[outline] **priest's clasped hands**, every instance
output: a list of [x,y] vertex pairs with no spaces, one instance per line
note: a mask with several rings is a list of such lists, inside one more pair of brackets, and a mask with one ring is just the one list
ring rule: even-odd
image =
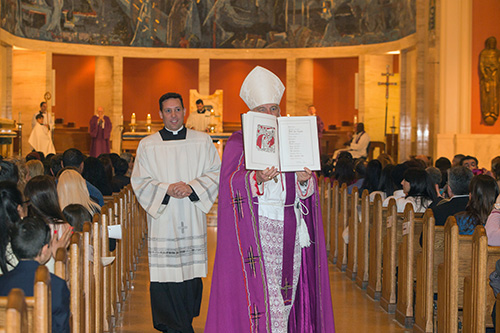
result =
[[170,184],[167,190],[167,194],[172,197],[179,199],[181,199],[190,196],[193,192],[191,187],[187,184],[184,182],[180,181],[180,182]]
[[[262,183],[267,181],[273,179],[279,175],[280,173],[277,168],[273,166],[269,168],[269,167],[264,170],[257,170],[256,173],[256,179],[258,183]],[[303,183],[309,180],[312,176],[312,171],[304,166],[304,171],[296,171],[297,179],[300,183]]]

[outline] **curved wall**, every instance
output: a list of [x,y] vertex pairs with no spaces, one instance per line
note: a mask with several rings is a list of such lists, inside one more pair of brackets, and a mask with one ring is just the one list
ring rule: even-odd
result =
[[75,0],[71,1],[3,1],[0,13],[1,28],[20,37],[50,41],[84,44],[125,46],[191,48],[288,48],[321,47],[380,43],[397,40],[416,32],[416,0],[386,0],[382,1],[364,0],[340,0],[314,1],[292,0],[221,0],[215,1],[201,0],[149,0],[114,0],[98,1]]

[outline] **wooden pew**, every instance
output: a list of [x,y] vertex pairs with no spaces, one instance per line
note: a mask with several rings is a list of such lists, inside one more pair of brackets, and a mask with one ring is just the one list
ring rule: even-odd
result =
[[0,326],[0,332],[11,333],[19,333],[28,331],[28,314],[27,305],[25,299],[25,295],[22,289],[15,288],[10,291],[9,296],[0,297],[0,306],[4,312],[0,315],[4,320],[4,324]]
[[332,263],[335,264],[337,263],[338,251],[338,236],[337,238],[339,224],[340,206],[339,189],[339,185],[336,179],[331,186],[331,195],[330,200],[331,198],[330,217],[330,249],[329,258]]
[[435,220],[431,210],[428,209],[424,215],[422,239],[422,252],[417,255],[417,272],[415,298],[415,323],[413,327],[414,332],[434,332],[433,310],[434,294],[437,293],[437,279],[438,265],[443,262],[444,248],[444,226],[435,226]]
[[94,328],[96,332],[103,332],[104,324],[104,303],[103,291],[104,287],[103,280],[103,267],[101,263],[101,244],[102,246],[101,233],[100,220],[101,218],[99,214],[95,214],[93,218],[92,233],[93,257],[93,269],[95,285],[95,326]]
[[414,321],[413,305],[414,297],[414,283],[416,276],[415,268],[416,264],[416,254],[421,254],[421,249],[419,241],[423,226],[423,214],[414,212],[412,204],[408,203],[405,205],[404,218],[402,225],[401,239],[398,245],[398,285],[397,283],[398,292],[397,303],[395,316],[397,321],[406,328],[412,328]]
[[485,332],[486,327],[493,327],[491,316],[495,299],[493,291],[489,284],[489,276],[495,269],[496,263],[500,258],[500,247],[494,246],[488,246],[488,242],[485,229],[482,225],[476,227],[473,235],[472,248],[471,274],[464,279],[464,293],[463,316],[464,332]]
[[369,262],[369,242],[370,220],[370,199],[368,190],[365,189],[362,194],[361,201],[361,219],[360,223],[358,227],[358,238],[357,242],[358,246],[357,252],[358,256],[358,263],[356,279],[356,283],[361,289],[366,289],[368,284]]
[[348,231],[349,236],[348,249],[347,255],[348,253],[346,273],[349,279],[355,280],[356,278],[358,266],[358,239],[359,217],[358,210],[359,192],[357,187],[353,187],[350,197],[350,211],[348,219],[349,233]]
[[95,292],[94,267],[93,263],[94,257],[93,258],[92,224],[89,222],[85,222],[83,226],[82,239],[83,237],[82,246],[83,252],[82,263],[84,295],[84,321],[85,325],[84,332],[89,333],[95,331]]
[[348,224],[348,200],[347,187],[344,182],[340,190],[340,213],[338,226],[337,231],[337,241],[338,251],[337,262],[336,264],[338,269],[345,272],[347,265],[347,245],[344,241],[342,235],[344,230]]
[[70,298],[71,320],[72,333],[80,333],[84,332],[85,322],[84,311],[83,313],[84,305],[83,269],[83,254],[81,242],[82,238],[79,233],[74,233],[71,238],[69,250],[69,280]]
[[[34,285],[34,295],[25,298],[27,309],[28,332],[33,332],[48,333],[52,331],[52,325],[51,321],[52,317],[51,304],[51,293],[50,274],[47,267],[43,265],[40,265],[35,272]],[[4,326],[6,321],[6,310],[8,301],[8,297],[0,297],[0,326]]]
[[386,232],[383,238],[383,255],[382,259],[383,265],[382,283],[381,304],[382,308],[389,313],[394,313],[396,308],[396,254],[398,222],[399,218],[397,212],[396,202],[394,198],[391,198],[389,202],[386,222],[385,225]]
[[330,248],[331,238],[331,222],[330,222],[332,218],[331,213],[332,209],[332,185],[330,180],[327,176],[324,181],[325,191],[325,200],[324,205],[326,206],[324,214],[326,214],[326,222],[324,218],[324,225],[326,229],[325,232],[325,245],[327,250],[331,249]]
[[[111,331],[112,327],[111,320],[111,269],[110,264],[106,266],[102,267],[102,297],[103,301],[102,305],[103,323],[103,330],[107,332]],[[110,211],[110,206],[109,201],[101,208],[100,218],[98,222],[100,230],[99,239],[100,237],[100,258],[99,263],[103,264],[102,263],[101,258],[110,256],[109,249],[109,243],[108,230]]]
[[454,217],[449,217],[445,225],[444,238],[444,250],[443,263],[439,264],[438,269],[438,323],[437,332],[458,332],[458,309],[463,306],[463,283],[465,276],[470,275],[472,250],[472,236],[468,235],[459,235],[459,231],[458,226]]
[[[373,215],[372,219],[373,221],[370,226],[369,236],[369,250],[370,254],[369,256],[368,279],[367,294],[375,300],[379,300],[381,296],[382,286],[382,261],[383,243],[382,241],[385,234],[386,227],[383,225],[385,221],[383,217],[382,198],[380,194],[376,194],[373,204]],[[387,210],[385,210],[386,214]]]
[[64,280],[68,279],[67,265],[68,259],[68,253],[66,249],[62,248],[58,248],[56,252],[55,262],[54,267],[54,274]]
[[[115,283],[114,281],[115,289],[115,297],[116,311],[116,315],[121,312],[122,306],[122,276],[123,254],[123,239],[117,240],[116,245],[115,254],[116,258],[114,267],[116,272],[115,273]],[[121,192],[114,200],[114,206],[113,225],[121,225],[121,220],[120,197],[122,194]],[[122,230],[122,237],[123,235],[123,228]]]

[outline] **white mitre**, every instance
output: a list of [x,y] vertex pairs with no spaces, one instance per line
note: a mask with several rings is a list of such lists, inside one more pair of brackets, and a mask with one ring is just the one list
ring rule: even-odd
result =
[[272,72],[260,66],[256,66],[246,77],[241,87],[240,96],[246,104],[250,110],[252,110],[257,107],[264,104],[275,104],[279,105],[285,89],[283,84],[279,78]]

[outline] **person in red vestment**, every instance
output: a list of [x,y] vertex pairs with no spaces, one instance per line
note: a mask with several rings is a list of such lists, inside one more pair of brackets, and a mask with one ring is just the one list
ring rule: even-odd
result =
[[97,157],[101,154],[110,154],[110,145],[109,141],[112,127],[109,117],[105,116],[103,107],[97,107],[97,114],[92,117],[90,121],[89,131],[91,136],[91,143],[90,156]]

